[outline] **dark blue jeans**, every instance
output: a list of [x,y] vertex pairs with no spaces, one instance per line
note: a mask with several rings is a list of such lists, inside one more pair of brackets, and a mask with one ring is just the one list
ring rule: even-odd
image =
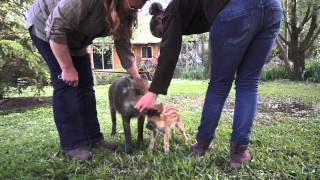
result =
[[243,145],[247,145],[249,142],[251,130],[257,107],[258,85],[262,68],[274,44],[277,35],[279,31],[282,15],[281,5],[279,0],[231,0],[215,19],[212,25],[210,32],[211,57],[212,61],[212,72],[205,100],[200,124],[197,135],[197,141],[201,143],[210,143],[214,136],[224,104],[228,95],[234,79],[236,92],[234,117],[233,118],[233,129],[231,137],[231,142]]
[[30,33],[31,39],[46,62],[49,68],[51,76],[54,91],[53,92],[53,100],[52,104],[55,123],[59,133],[61,146],[63,150],[69,150],[77,148],[84,145],[91,144],[103,139],[103,136],[101,132],[97,117],[95,93],[93,86],[93,79],[90,61],[90,57],[88,55],[77,57],[72,57],[73,63],[79,74],[79,83],[78,87],[72,87],[66,84],[60,79],[58,77],[61,73],[60,67],[50,47],[49,43],[42,40]]

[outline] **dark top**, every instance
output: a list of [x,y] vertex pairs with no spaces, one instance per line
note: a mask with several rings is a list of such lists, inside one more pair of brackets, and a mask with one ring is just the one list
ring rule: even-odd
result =
[[155,72],[153,80],[150,86],[149,90],[157,94],[167,94],[167,90],[170,84],[177,63],[181,48],[182,35],[198,34],[208,32],[212,23],[214,18],[219,12],[230,0],[173,0],[168,6],[165,11],[163,20],[164,30],[161,43],[160,50],[160,55],[158,59],[158,63],[157,68]]

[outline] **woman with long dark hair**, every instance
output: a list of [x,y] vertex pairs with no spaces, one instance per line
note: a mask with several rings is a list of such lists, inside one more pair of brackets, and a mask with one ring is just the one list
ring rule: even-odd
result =
[[53,86],[53,111],[55,123],[59,133],[61,148],[65,154],[75,160],[88,160],[93,155],[86,145],[91,145],[102,148],[115,149],[116,145],[106,141],[101,133],[97,116],[95,93],[93,87],[93,79],[90,61],[90,57],[86,50],[94,38],[106,36],[113,36],[115,46],[123,68],[127,70],[129,74],[136,77],[140,77],[131,49],[130,39],[132,34],[132,30],[136,23],[137,15],[137,11],[145,4],[146,0],[37,0],[29,9],[27,13],[27,25],[32,40],[49,67]]

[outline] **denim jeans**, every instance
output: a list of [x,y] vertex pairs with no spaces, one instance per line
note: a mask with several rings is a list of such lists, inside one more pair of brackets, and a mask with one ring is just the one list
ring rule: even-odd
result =
[[280,0],[231,0],[226,6],[217,16],[214,20],[210,32],[211,60],[211,75],[209,84],[206,95],[202,113],[200,126],[198,128],[197,137],[197,141],[201,143],[210,143],[215,135],[215,131],[217,127],[223,107],[234,80],[236,93],[231,140],[231,142],[246,145],[249,143],[251,130],[257,107],[258,89],[258,85],[262,68],[274,44],[277,35],[279,31],[282,15]]
[[53,97],[52,104],[55,123],[59,133],[61,148],[64,150],[70,150],[89,144],[95,143],[103,138],[97,117],[95,93],[93,87],[93,79],[89,55],[86,55],[78,57],[72,57],[73,63],[78,72],[79,78],[79,83],[78,87],[72,87],[63,82],[59,77],[61,70],[59,65],[50,47],[49,43],[42,40],[30,33],[31,39],[46,62],[50,71],[53,88]]

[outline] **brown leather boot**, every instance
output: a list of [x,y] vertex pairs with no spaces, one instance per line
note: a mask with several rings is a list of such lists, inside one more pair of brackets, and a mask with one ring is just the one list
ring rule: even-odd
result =
[[108,149],[114,151],[117,147],[117,145],[113,143],[108,142],[104,139],[103,139],[99,141],[95,143],[94,142],[94,147],[104,149]]
[[64,151],[65,155],[70,157],[74,160],[79,161],[89,160],[92,156],[92,154],[87,147],[83,146],[84,147],[80,147],[75,149]]
[[240,145],[235,143],[231,143],[230,146],[230,164],[231,168],[238,168],[243,164],[250,161],[252,158],[252,157],[248,149],[248,145]]
[[208,150],[210,144],[204,143],[200,143],[198,142],[192,145],[191,146],[191,150],[193,155],[202,156],[204,156]]

